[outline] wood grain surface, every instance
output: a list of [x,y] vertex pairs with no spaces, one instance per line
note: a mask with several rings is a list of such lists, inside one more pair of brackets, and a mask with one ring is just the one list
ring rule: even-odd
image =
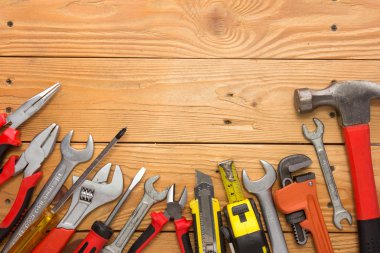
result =
[[0,54],[10,56],[27,56],[126,57],[202,58],[251,58],[346,59],[380,59],[380,34],[378,9],[380,5],[378,0],[341,0],[337,1],[301,0],[292,1],[280,0],[243,0],[237,1],[204,0],[132,1],[103,0],[97,1],[82,0],[78,1],[57,0],[53,1],[20,1],[6,0],[2,5],[0,12],[0,38]]
[[[27,99],[56,82],[61,82],[62,88],[47,106],[21,127],[23,145],[19,148],[13,148],[11,154],[19,154],[27,147],[34,136],[53,122],[61,126],[58,142],[52,156],[41,166],[44,176],[37,189],[35,197],[60,160],[59,143],[69,130],[75,130],[72,142],[73,148],[83,148],[89,134],[94,136],[97,155],[120,128],[127,126],[128,132],[101,164],[109,162],[120,165],[123,171],[125,188],[139,168],[143,166],[149,169],[144,179],[157,174],[161,176],[154,186],[161,190],[175,182],[178,193],[185,186],[189,188],[188,200],[194,198],[195,168],[212,176],[216,196],[223,207],[227,201],[220,177],[216,170],[217,163],[226,159],[234,159],[239,173],[246,167],[252,180],[260,178],[264,172],[258,160],[268,160],[276,169],[280,160],[287,155],[302,153],[312,157],[313,165],[303,171],[316,173],[319,200],[335,252],[354,253],[359,252],[351,180],[337,112],[333,108],[323,107],[304,115],[298,115],[294,109],[293,92],[298,88],[322,89],[335,80],[368,80],[380,83],[380,2],[376,0],[191,0],[144,1],[90,0],[31,0],[27,1],[3,0],[0,4],[0,111],[12,112]],[[342,232],[332,224],[333,211],[321,171],[312,145],[302,136],[301,127],[303,123],[313,130],[312,117],[320,118],[325,124],[324,139],[338,189],[344,205],[353,215],[354,225],[344,223]],[[374,169],[378,195],[380,198],[380,102],[371,102],[371,138]],[[78,230],[63,252],[71,252],[86,234],[94,220],[105,220],[116,201],[94,211],[79,225]],[[164,230],[145,252],[179,252],[172,223],[168,224]],[[120,212],[112,225],[117,235],[143,195],[144,184],[140,183]],[[22,174],[0,188],[0,218],[5,216],[14,200]],[[290,253],[301,252],[315,252],[312,239],[303,247],[297,245],[283,215],[279,215]],[[72,175],[80,175],[89,163],[77,167],[66,182],[60,196],[70,187]],[[147,215],[129,243],[133,242],[149,224],[150,219]],[[165,202],[153,206],[154,211],[164,210]],[[184,211],[185,217],[191,218],[188,204]],[[68,207],[68,202],[58,217],[62,218]],[[279,186],[277,181],[272,191],[277,190]]]
[[[342,143],[341,132],[332,107],[321,108],[311,113],[301,116],[296,113],[293,104],[293,89],[307,87],[318,89],[327,87],[332,80],[358,80],[363,79],[379,81],[380,65],[379,61],[352,61],[226,60],[138,59],[78,59],[22,58],[0,58],[0,79],[3,83],[0,96],[0,108],[16,108],[27,99],[57,81],[62,82],[62,89],[43,111],[26,123],[23,133],[23,140],[30,141],[35,134],[53,122],[59,123],[64,131],[75,129],[74,141],[85,141],[90,132],[98,143],[108,141],[113,131],[127,125],[129,129],[128,137],[123,141],[134,142],[154,142],[261,143],[308,143],[302,135],[301,128],[302,123],[307,123],[309,127],[314,127],[311,119],[314,115],[324,121],[326,128],[324,139],[326,143]],[[376,100],[371,108],[372,138],[373,143],[380,143],[380,105]],[[7,79],[13,80],[11,86],[6,83]]]

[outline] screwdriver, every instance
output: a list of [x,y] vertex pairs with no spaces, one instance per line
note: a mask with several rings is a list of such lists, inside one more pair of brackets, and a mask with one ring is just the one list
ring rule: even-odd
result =
[[108,144],[103,150],[83,173],[65,194],[55,206],[50,206],[45,209],[43,213],[24,233],[20,238],[8,252],[11,253],[27,253],[31,252],[34,248],[43,238],[45,234],[48,229],[52,224],[57,213],[71,196],[77,188],[81,186],[90,172],[94,169],[109,152],[111,149],[119,140],[125,133],[127,129],[123,127],[117,134]]
[[118,202],[109,216],[105,222],[99,221],[94,222],[89,233],[79,246],[75,249],[74,253],[96,253],[101,251],[107,241],[112,237],[113,231],[109,226],[121,207],[128,197],[134,188],[139,182],[142,178],[146,170],[145,168],[141,168],[132,181],[129,186],[127,190],[122,197]]

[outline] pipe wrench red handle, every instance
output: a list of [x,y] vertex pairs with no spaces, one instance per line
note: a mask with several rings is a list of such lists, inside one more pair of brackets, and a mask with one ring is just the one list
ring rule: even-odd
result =
[[353,186],[355,204],[357,215],[360,252],[365,253],[369,253],[380,252],[380,214],[373,169],[372,164],[370,141],[370,130],[368,124],[360,124],[362,125],[345,126],[343,130],[346,145],[346,149],[349,156],[349,160],[351,172],[351,178]]
[[[329,236],[323,217],[321,209],[318,201],[316,187],[316,182],[314,178],[299,182],[294,182],[278,190],[274,194],[274,198],[276,205],[281,212],[285,214],[289,214],[303,210],[307,218],[300,223],[301,227],[311,232],[318,253],[334,253]],[[308,173],[309,175],[313,175],[312,173]]]

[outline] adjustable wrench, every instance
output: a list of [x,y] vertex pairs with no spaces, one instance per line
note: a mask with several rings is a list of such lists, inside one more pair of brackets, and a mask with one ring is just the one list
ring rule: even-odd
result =
[[52,174],[39,194],[37,198],[26,214],[24,219],[13,234],[4,247],[2,251],[4,253],[8,252],[34,221],[43,213],[45,209],[52,201],[62,186],[73,169],[80,163],[86,162],[92,157],[94,149],[94,144],[91,134],[88,138],[86,148],[80,151],[72,148],[70,144],[73,133],[71,130],[64,138],[61,143],[61,161]]
[[[52,229],[48,235],[44,239],[32,252],[35,253],[57,253],[61,252],[74,233],[76,228],[88,214],[97,208],[105,204],[114,200],[121,195],[123,187],[123,176],[120,168],[117,164],[114,172],[111,183],[107,184],[107,181],[112,164],[110,163],[99,170],[92,181],[87,180],[74,192],[69,210],[57,226],[56,228]],[[75,175],[73,178],[73,184],[79,178]]]
[[273,253],[287,253],[288,251],[277,213],[274,204],[272,196],[272,187],[276,179],[276,173],[274,168],[267,161],[260,160],[261,163],[266,172],[266,174],[260,179],[256,181],[251,181],[248,176],[245,170],[243,170],[243,181],[244,185],[248,192],[253,193],[259,200],[270,239],[272,247]]
[[169,187],[162,191],[158,192],[153,188],[153,183],[159,179],[158,175],[149,178],[145,183],[144,187],[145,193],[141,201],[130,217],[113,243],[105,247],[101,252],[104,253],[121,253],[133,234],[144,218],[148,211],[152,205],[165,199],[168,193]]
[[334,224],[338,229],[342,229],[341,221],[345,219],[352,225],[352,217],[350,213],[343,207],[335,182],[328,159],[326,151],[323,142],[324,125],[319,119],[315,118],[313,120],[317,127],[314,132],[309,132],[305,124],[302,125],[303,134],[305,138],[312,142],[316,151],[321,168],[325,179],[331,201],[334,209],[333,220]]

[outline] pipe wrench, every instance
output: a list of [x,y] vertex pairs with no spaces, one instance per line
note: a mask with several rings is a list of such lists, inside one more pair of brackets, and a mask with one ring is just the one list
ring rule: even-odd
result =
[[[87,215],[94,210],[99,207],[118,198],[121,195],[123,187],[123,176],[120,168],[117,164],[114,172],[111,183],[106,184],[112,164],[110,163],[99,170],[92,181],[87,180],[74,192],[69,210],[57,226],[53,229],[50,232],[32,252],[35,253],[57,253],[61,252],[74,233],[76,228]],[[75,176],[73,178],[73,184],[79,178]]]
[[[282,187],[274,193],[274,200],[279,210],[286,215],[287,222],[293,225],[295,224],[305,230],[310,231],[313,237],[314,243],[318,253],[333,253],[333,250],[327,229],[325,224],[320,206],[318,201],[316,185],[315,174],[310,172],[293,177],[291,176],[291,172],[297,171],[310,165],[312,160],[308,157],[303,155],[293,155],[284,158],[280,161],[278,169]],[[296,241],[298,236],[302,235],[303,231],[299,232],[295,230]]]

